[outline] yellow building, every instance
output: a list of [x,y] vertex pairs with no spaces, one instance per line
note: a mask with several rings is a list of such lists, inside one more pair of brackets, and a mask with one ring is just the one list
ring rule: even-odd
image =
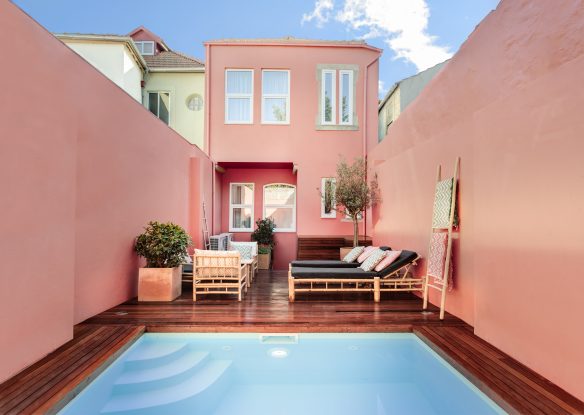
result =
[[88,62],[140,103],[163,122],[183,136],[186,140],[204,150],[204,117],[205,71],[204,63],[197,59],[170,49],[162,39],[144,27],[139,27],[126,36],[91,34],[59,34],[55,35]]

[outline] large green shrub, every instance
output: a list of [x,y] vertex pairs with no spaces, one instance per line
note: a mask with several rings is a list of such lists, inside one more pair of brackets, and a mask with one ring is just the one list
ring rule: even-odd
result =
[[275,244],[274,237],[275,222],[270,218],[266,218],[264,219],[258,219],[256,222],[256,228],[251,235],[252,241],[256,241],[260,245],[272,248]]
[[145,258],[147,262],[146,268],[173,268],[182,264],[186,255],[188,254],[187,249],[192,243],[191,239],[184,229],[177,225],[172,223],[160,223],[152,220],[145,229],[145,232],[137,237],[135,245],[135,250],[140,256]]

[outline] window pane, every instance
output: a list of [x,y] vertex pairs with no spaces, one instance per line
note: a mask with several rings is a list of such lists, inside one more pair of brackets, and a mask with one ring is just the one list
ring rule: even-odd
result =
[[239,184],[233,184],[231,191],[231,203],[234,204],[240,204],[238,205],[244,204],[249,205],[253,204],[253,186],[250,184],[243,185]]
[[263,71],[263,83],[262,90],[264,94],[271,94],[288,95],[288,77],[289,73],[285,71]]
[[228,98],[228,121],[235,122],[251,122],[251,98]]
[[332,105],[333,78],[333,74],[329,72],[324,73],[324,122],[332,122],[332,118],[333,114]]
[[242,229],[251,229],[251,208],[233,208],[232,213],[233,217],[232,218],[232,222],[233,228]]
[[326,180],[325,184],[324,195],[324,214],[328,214],[332,213],[332,206],[334,195],[334,189],[332,180]]
[[272,186],[266,187],[265,191],[264,200],[265,205],[295,205],[295,188],[291,186],[281,185],[274,185]]
[[152,55],[154,52],[154,43],[152,42],[143,42],[142,45],[142,54],[147,55]]
[[269,122],[285,122],[287,118],[286,109],[286,98],[264,98],[264,113],[263,120]]
[[294,220],[293,216],[294,212],[293,208],[289,207],[266,207],[266,216],[273,219],[277,228],[282,229],[289,229],[293,228]]
[[341,78],[342,87],[341,108],[341,112],[342,122],[347,123],[350,121],[350,94],[351,89],[350,81],[350,77],[348,73],[342,73]]
[[227,81],[227,94],[251,94],[252,92],[251,83],[252,85],[252,72],[248,71],[226,71]]
[[152,113],[158,117],[158,94],[156,93],[149,93],[149,109]]
[[168,125],[169,123],[169,102],[170,98],[169,93],[159,93],[160,100],[159,101],[159,118],[163,121]]

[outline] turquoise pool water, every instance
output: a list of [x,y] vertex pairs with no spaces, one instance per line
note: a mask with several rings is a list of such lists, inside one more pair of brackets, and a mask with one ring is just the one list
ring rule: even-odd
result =
[[413,334],[300,334],[296,335],[236,334],[145,334],[90,384],[59,413],[64,415],[119,414],[151,414],[178,415],[183,414],[244,415],[333,414],[337,415],[434,414],[468,414],[475,415],[504,413],[502,409],[483,394]]

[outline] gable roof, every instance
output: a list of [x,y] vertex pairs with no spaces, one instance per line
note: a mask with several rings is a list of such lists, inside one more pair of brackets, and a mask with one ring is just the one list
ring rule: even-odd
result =
[[199,71],[204,70],[204,63],[193,57],[191,57],[182,53],[173,51],[164,51],[154,55],[144,55],[143,57],[147,64],[150,71],[154,72],[159,71],[171,71],[169,70],[178,71]]
[[139,26],[130,32],[127,36],[131,37],[135,36],[138,32],[143,32],[150,38],[160,45],[163,49],[167,51],[171,50],[168,46],[164,41],[164,40],[154,33],[145,27],[143,26]]

